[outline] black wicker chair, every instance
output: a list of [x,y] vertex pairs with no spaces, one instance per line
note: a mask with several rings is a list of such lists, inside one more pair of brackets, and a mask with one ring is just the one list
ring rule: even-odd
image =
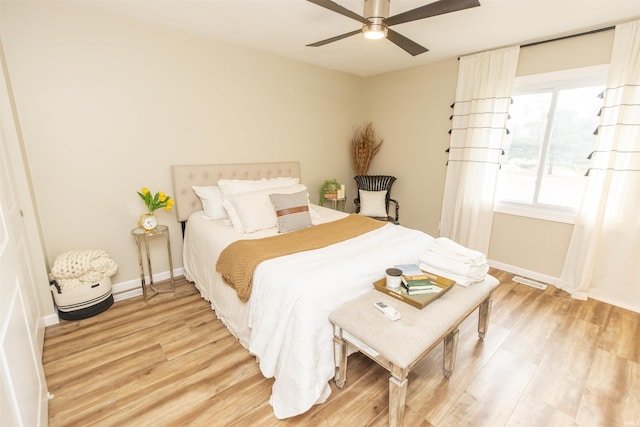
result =
[[[382,175],[359,175],[354,177],[358,190],[358,197],[354,199],[355,207],[355,212],[359,213],[361,209],[360,193],[359,190],[374,191],[387,191],[385,199],[386,216],[375,216],[374,218],[379,220],[388,221],[398,224],[399,222],[399,206],[398,202],[390,197],[390,191],[392,185],[396,179],[394,176]],[[390,202],[395,205],[395,209],[390,212]]]

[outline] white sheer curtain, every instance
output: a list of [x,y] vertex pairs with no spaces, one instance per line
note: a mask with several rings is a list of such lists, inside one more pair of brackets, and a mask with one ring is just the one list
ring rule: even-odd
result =
[[458,80],[453,115],[447,172],[444,193],[441,223],[441,235],[449,238],[465,246],[487,253],[489,245],[493,214],[493,202],[502,149],[502,142],[505,134],[512,87],[519,54],[519,46],[466,56],[460,59]]
[[575,226],[562,273],[557,285],[579,299],[591,297],[640,312],[640,20],[616,26],[607,87],[604,93],[604,105],[584,199]]

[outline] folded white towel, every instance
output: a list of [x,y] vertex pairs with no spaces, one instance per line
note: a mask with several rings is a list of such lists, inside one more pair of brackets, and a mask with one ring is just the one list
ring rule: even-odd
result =
[[447,271],[443,271],[433,266],[424,263],[420,263],[419,266],[422,270],[453,280],[459,285],[465,287],[469,286],[470,284],[482,281],[485,278],[479,279],[473,279],[465,276],[461,276]]
[[478,251],[467,248],[447,238],[441,237],[433,240],[432,242],[419,257],[420,267],[424,270],[455,280],[457,284],[464,286],[483,280],[488,272],[489,266],[485,255]]
[[439,254],[431,252],[426,252],[419,257],[419,261],[443,271],[450,272],[456,275],[467,277],[473,280],[483,279],[489,268],[487,263],[475,264],[463,262],[448,258]]
[[426,248],[426,252],[440,255],[456,261],[474,264],[483,264],[487,262],[486,257],[483,253],[463,246],[445,237],[440,237],[433,240],[433,242]]

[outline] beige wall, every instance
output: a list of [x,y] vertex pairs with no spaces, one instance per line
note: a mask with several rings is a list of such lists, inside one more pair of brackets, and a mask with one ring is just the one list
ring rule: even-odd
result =
[[[360,123],[363,87],[361,78],[128,21],[58,2],[2,3],[1,17],[2,39],[20,120],[50,264],[61,251],[98,248],[106,249],[120,266],[114,284],[139,278],[134,241],[129,232],[146,208],[135,192],[143,186],[171,193],[170,164],[300,160],[304,179],[313,195],[326,176],[345,181],[351,179],[347,140]],[[158,222],[170,225],[175,268],[181,266],[181,235],[173,212],[159,211]],[[153,271],[167,271],[166,257],[159,257]]]
[[[365,117],[372,121],[385,140],[385,146],[374,160],[370,173],[390,173],[399,177],[391,191],[401,204],[401,220],[404,225],[423,230],[433,235],[438,235],[447,157],[445,150],[449,143],[449,117],[452,112],[450,106],[455,97],[457,73],[457,59],[367,78],[365,85]],[[488,258],[497,262],[550,277],[558,277],[561,272],[573,225],[500,214],[495,214]],[[613,39],[613,31],[533,46],[521,49],[517,75],[526,75],[608,63]]]
[[[368,173],[388,173],[399,177],[391,194],[400,201],[401,223],[437,236],[447,159],[451,107],[455,94],[458,62],[454,59],[365,79],[130,21],[58,2],[1,3],[1,35],[22,129],[49,262],[62,252],[70,249],[103,248],[113,255],[120,268],[114,279],[115,284],[138,278],[135,245],[129,233],[145,206],[134,192],[142,186],[171,193],[170,164],[301,160],[303,180],[314,194],[324,178],[335,178],[347,184],[349,199],[354,193],[348,147],[349,137],[363,119],[370,120],[385,142]],[[571,225],[496,214],[489,256],[494,261],[554,277],[559,275],[571,232]],[[608,62],[613,34],[609,32],[522,49],[517,74],[522,75]],[[160,212],[157,219],[171,227],[174,266],[181,266],[181,235],[173,213]],[[166,262],[160,257],[155,271],[167,271]]]
[[365,117],[373,123],[375,128],[384,139],[383,146],[373,161],[369,173],[395,175],[397,179],[392,188],[392,195],[400,204],[400,218],[403,225],[420,229],[432,235],[438,235],[438,224],[440,219],[447,158],[445,151],[449,142],[450,116],[452,112],[450,106],[454,99],[457,74],[457,60],[450,60],[422,67],[418,67],[368,78],[365,84]]

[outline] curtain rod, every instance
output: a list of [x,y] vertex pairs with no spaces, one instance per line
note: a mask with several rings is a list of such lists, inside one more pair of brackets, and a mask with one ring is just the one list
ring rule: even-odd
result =
[[[580,33],[570,35],[562,36],[550,39],[534,42],[529,43],[520,45],[520,48],[528,47],[542,44],[550,42],[562,40],[581,36],[593,34],[606,31],[613,30],[615,29],[615,24],[614,26],[610,26],[598,29],[596,29]],[[460,60],[461,56],[456,59]],[[473,54],[468,54],[467,56]]]
[[583,36],[611,30],[615,29],[615,26],[611,26],[607,27],[570,35],[555,38],[524,44],[520,46],[521,48],[533,46],[550,42],[562,40],[575,37]]

